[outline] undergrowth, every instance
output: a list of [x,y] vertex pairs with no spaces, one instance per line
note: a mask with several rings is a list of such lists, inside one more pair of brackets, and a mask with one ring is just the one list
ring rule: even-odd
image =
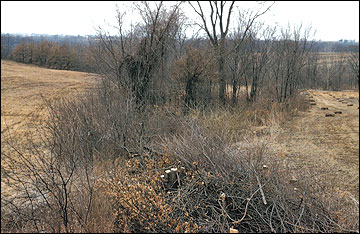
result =
[[7,139],[10,151],[2,152],[2,182],[11,192],[2,194],[1,232],[229,232],[230,228],[236,229],[240,232],[337,232],[358,231],[358,208],[351,199],[335,205],[319,195],[320,188],[311,187],[309,181],[294,182],[282,160],[271,148],[271,141],[275,139],[282,125],[298,111],[304,111],[308,105],[301,96],[281,104],[264,99],[245,106],[220,108],[216,110],[193,110],[184,115],[181,110],[172,106],[153,106],[140,114],[133,101],[108,89],[107,95],[92,95],[74,100],[63,100],[57,104],[46,102],[50,114],[41,143],[30,142],[21,147]]

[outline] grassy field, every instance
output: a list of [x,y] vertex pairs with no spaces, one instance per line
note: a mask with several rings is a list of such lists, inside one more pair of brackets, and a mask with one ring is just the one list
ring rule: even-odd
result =
[[80,72],[57,70],[42,68],[35,66],[22,64],[6,60],[1,60],[1,131],[2,135],[9,133],[15,137],[20,136],[26,132],[26,130],[34,128],[44,120],[44,107],[42,97],[49,99],[56,99],[60,98],[90,89],[97,81],[95,74]]
[[319,52],[315,54],[318,56],[318,62],[320,65],[327,64],[339,61],[344,61],[346,62],[349,57],[351,53],[343,52],[342,53],[336,52]]
[[[89,90],[98,80],[95,74],[80,72],[56,70],[42,68],[35,66],[22,64],[6,60],[1,60],[1,148],[2,152],[6,151],[9,145],[4,142],[10,139],[16,141],[19,146],[26,143],[28,139],[36,141],[38,134],[38,129],[47,117],[47,113],[44,104],[44,98],[51,100],[69,96]],[[4,195],[11,193],[4,185],[2,180],[1,187],[1,194]],[[6,167],[2,159],[2,167]]]

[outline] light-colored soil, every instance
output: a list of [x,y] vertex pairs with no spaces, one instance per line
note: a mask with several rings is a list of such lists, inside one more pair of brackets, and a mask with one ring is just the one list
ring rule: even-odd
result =
[[[328,192],[350,193],[359,200],[359,97],[359,93],[354,91],[328,91],[310,90],[305,92],[312,96],[316,104],[311,106],[307,112],[300,113],[283,126],[283,130],[278,138],[275,146],[286,160],[291,168],[299,175],[301,181],[301,176],[305,169],[309,169],[311,176],[321,183]],[[333,117],[325,117],[326,113],[330,113],[336,115]],[[335,111],[341,111],[341,114],[334,114]],[[321,107],[327,107],[327,110],[322,110]],[[353,106],[347,106],[350,102]]]

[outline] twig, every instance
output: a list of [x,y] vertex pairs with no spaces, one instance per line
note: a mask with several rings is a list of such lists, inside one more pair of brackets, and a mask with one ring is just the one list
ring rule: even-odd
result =
[[305,205],[303,205],[301,212],[297,221],[295,224],[296,227],[298,224],[300,224],[300,221],[304,211],[305,207]]
[[247,200],[247,201],[244,213],[241,219],[237,220],[232,219],[226,211],[225,209],[219,201],[222,210],[226,215],[232,222],[232,224],[239,224],[245,217],[247,213],[249,203],[252,198],[259,190],[258,188],[250,197],[250,198],[245,199]]
[[266,201],[264,193],[262,189],[262,185],[261,185],[259,177],[256,175],[255,174],[259,187],[262,197],[262,198],[264,205],[267,205],[267,201]]
[[242,223],[242,221],[245,217],[247,213],[248,207],[249,201],[250,203],[251,198],[248,198],[247,201],[244,213],[241,219],[236,221],[233,221],[233,224],[239,224],[241,221]]
[[273,203],[272,209],[270,215],[269,222],[270,220],[269,224],[271,231],[275,233],[276,232],[273,227],[272,224],[272,219],[273,213],[275,206]]

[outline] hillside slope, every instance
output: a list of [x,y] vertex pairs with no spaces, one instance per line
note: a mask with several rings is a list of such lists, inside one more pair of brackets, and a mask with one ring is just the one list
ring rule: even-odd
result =
[[28,65],[6,60],[1,60],[1,131],[2,135],[9,131],[14,137],[22,133],[29,128],[33,127],[43,119],[44,115],[43,101],[41,96],[50,99],[65,97],[91,88],[98,80],[95,74],[81,72],[58,70],[43,68],[32,65]]

